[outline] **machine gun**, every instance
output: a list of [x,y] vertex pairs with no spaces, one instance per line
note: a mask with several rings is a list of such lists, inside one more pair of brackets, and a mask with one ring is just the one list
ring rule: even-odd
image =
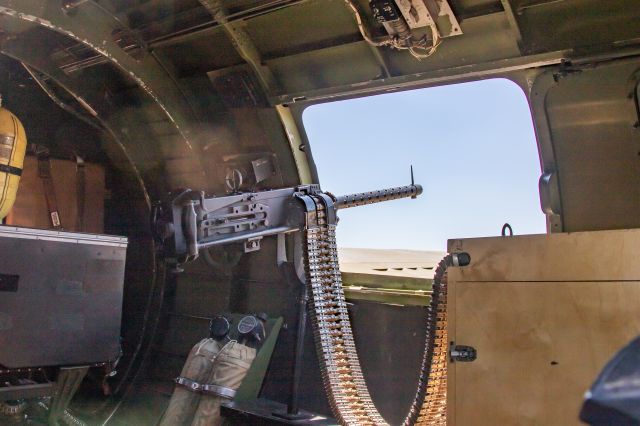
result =
[[172,240],[168,245],[167,261],[179,265],[196,259],[201,250],[232,243],[244,243],[244,253],[260,250],[260,242],[265,236],[282,235],[310,227],[318,208],[324,212],[327,223],[337,224],[336,210],[408,197],[415,198],[422,193],[422,186],[413,183],[413,175],[411,185],[335,197],[331,194],[321,190],[319,185],[304,185],[296,187],[207,198],[203,192],[187,190],[176,196],[170,203],[169,217],[159,224],[161,233],[165,240]]
[[[174,198],[169,209],[171,221],[163,224],[164,233],[172,243],[165,246],[174,251],[166,260],[175,263],[177,271],[183,263],[195,260],[202,250],[207,264],[216,265],[206,258],[208,248],[233,243],[243,243],[245,253],[260,250],[261,238],[278,235],[277,258],[285,280],[292,282],[295,275],[300,286],[297,327],[290,399],[286,409],[276,406],[264,409],[250,404],[246,407],[225,406],[220,410],[227,410],[226,416],[233,417],[236,412],[255,417],[257,423],[267,415],[292,420],[311,418],[312,414],[298,409],[298,397],[302,374],[307,315],[314,316],[314,336],[317,348],[329,348],[319,350],[325,357],[322,371],[325,388],[332,390],[329,395],[337,395],[342,388],[338,380],[345,380],[360,383],[353,396],[353,401],[340,398],[331,400],[333,412],[349,424],[371,423],[386,424],[376,410],[362,379],[362,374],[352,337],[340,275],[326,271],[339,271],[335,236],[337,221],[337,210],[408,197],[415,198],[422,193],[422,187],[413,183],[413,173],[411,185],[337,197],[322,191],[319,185],[307,185],[253,193],[245,193],[221,197],[206,198],[203,192],[185,191]],[[293,262],[287,262],[284,234],[297,232],[301,239],[295,246]],[[423,367],[432,363],[434,349],[426,348],[421,372],[432,371]],[[332,373],[338,368],[333,362],[335,355],[350,360],[339,368],[343,370],[339,376]],[[416,395],[424,395],[424,386],[427,382],[427,375],[421,373],[420,388]],[[428,312],[436,312],[440,298],[434,297],[434,305]],[[435,330],[434,314],[429,318]],[[369,407],[364,412],[362,406]]]

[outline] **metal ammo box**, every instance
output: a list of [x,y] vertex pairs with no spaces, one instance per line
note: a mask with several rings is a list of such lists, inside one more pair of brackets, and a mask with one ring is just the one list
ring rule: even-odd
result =
[[0,226],[0,365],[11,368],[70,365],[87,365],[116,359],[120,350],[120,331],[127,238],[122,237]]

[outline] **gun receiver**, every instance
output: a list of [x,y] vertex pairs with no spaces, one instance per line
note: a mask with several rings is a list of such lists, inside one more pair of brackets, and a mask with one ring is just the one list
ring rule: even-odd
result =
[[422,193],[422,187],[413,183],[406,186],[335,197],[328,193],[322,192],[319,185],[307,185],[254,193],[246,193],[221,197],[206,198],[203,192],[187,190],[173,199],[169,208],[170,216],[156,224],[163,240],[169,240],[167,258],[170,263],[181,264],[197,259],[200,251],[214,246],[235,243],[244,243],[245,252],[260,250],[260,240],[267,236],[290,233],[310,226],[308,212],[315,212],[317,203],[321,204],[329,223],[337,223],[336,210],[404,198],[415,198]]

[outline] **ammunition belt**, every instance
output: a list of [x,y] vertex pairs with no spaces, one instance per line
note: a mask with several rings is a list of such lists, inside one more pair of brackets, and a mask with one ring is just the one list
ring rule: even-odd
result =
[[[322,202],[315,197],[317,223],[307,226],[304,245],[304,255],[308,286],[311,294],[310,306],[315,342],[323,378],[324,387],[334,414],[342,425],[387,425],[373,403],[365,382],[356,350],[343,289],[338,261],[335,233],[336,226],[327,222]],[[437,267],[433,282],[433,293],[426,317],[427,327],[425,346],[416,395],[403,425],[446,425],[446,375],[448,348],[446,306],[446,267],[451,259],[445,258]]]

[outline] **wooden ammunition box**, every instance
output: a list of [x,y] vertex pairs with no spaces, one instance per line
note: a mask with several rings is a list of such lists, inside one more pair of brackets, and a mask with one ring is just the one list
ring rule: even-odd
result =
[[449,340],[454,345],[471,346],[477,350],[477,358],[471,362],[456,361],[449,364],[448,379],[448,425],[581,425],[578,417],[586,393],[608,361],[640,332],[640,229],[455,240],[449,240],[449,252],[468,252],[472,258],[469,266],[450,268],[448,298]]

